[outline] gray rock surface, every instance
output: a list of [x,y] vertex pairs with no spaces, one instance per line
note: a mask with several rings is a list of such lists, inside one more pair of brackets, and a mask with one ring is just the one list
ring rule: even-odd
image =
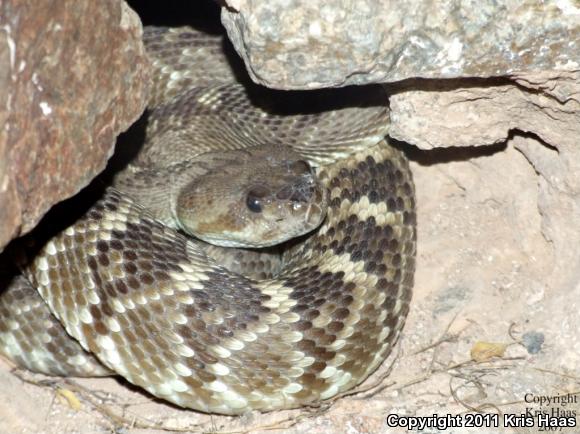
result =
[[144,109],[148,88],[148,64],[141,40],[141,24],[135,13],[121,0],[81,0],[73,2],[58,0],[0,0],[0,251],[11,238],[30,231],[52,205],[76,193],[103,169],[112,152],[117,135],[131,125]]
[[225,0],[229,8],[222,9],[222,21],[234,45],[244,60],[253,80],[270,87],[285,89],[301,89],[395,81],[416,77],[431,78],[484,77],[511,75],[519,71],[579,69],[580,49],[580,4],[574,0],[448,0],[444,1],[422,0],[331,0],[320,2],[305,0]]

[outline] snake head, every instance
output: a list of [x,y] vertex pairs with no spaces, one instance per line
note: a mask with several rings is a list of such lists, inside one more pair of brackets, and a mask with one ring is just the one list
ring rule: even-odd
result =
[[218,157],[213,153],[200,156],[213,166],[206,174],[191,181],[178,194],[175,213],[180,226],[184,231],[202,240],[218,246],[256,248],[275,245],[307,233],[318,227],[325,217],[328,203],[328,194],[326,189],[318,180],[314,169],[305,159],[289,148],[280,146],[261,146],[248,149],[221,152]]

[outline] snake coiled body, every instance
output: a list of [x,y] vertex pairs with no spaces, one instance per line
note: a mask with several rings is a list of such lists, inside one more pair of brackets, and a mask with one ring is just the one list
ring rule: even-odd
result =
[[[200,107],[208,112],[208,121],[195,131],[187,130],[183,136],[168,126],[178,124],[188,105],[176,100],[191,86],[189,72],[172,73],[157,61],[161,84],[154,90],[153,101],[161,100],[157,119],[148,131],[164,143],[168,136],[181,147],[186,137],[202,135],[202,145],[226,149],[249,146],[274,139],[285,141],[316,164],[318,178],[328,191],[329,206],[325,221],[314,233],[286,248],[281,269],[273,278],[255,279],[231,271],[211,258],[198,243],[162,223],[127,194],[111,189],[80,219],[48,241],[25,269],[26,277],[38,291],[43,302],[18,279],[16,287],[0,297],[0,351],[28,367],[62,376],[67,371],[35,358],[32,342],[24,342],[33,325],[45,330],[36,343],[58,358],[56,325],[47,326],[54,314],[68,334],[81,344],[83,351],[65,350],[66,363],[83,375],[116,373],[158,397],[184,407],[212,413],[239,414],[252,409],[263,410],[291,408],[327,399],[362,382],[388,356],[400,333],[408,311],[412,291],[416,246],[414,186],[405,156],[381,139],[380,116],[387,108],[346,107],[325,113],[260,115],[269,109],[255,105],[238,84],[228,87],[234,76],[217,67],[224,61],[211,58],[200,69],[214,68],[215,85],[205,82],[190,92],[216,95],[213,103]],[[216,38],[205,39],[190,31],[153,30],[148,36],[152,53],[192,51],[192,41],[203,40],[204,53],[216,51]],[[204,131],[213,123],[212,112],[222,117],[215,123],[227,123],[220,131]],[[230,128],[237,120],[223,114],[223,105],[236,115],[243,133]],[[173,159],[174,152],[161,149],[158,161]],[[155,151],[141,157],[146,167]],[[286,118],[293,131],[280,130]]]

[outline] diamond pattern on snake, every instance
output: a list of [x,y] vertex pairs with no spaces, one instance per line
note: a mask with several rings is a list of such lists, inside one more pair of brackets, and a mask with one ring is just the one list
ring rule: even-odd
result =
[[198,411],[226,414],[293,408],[328,399],[361,383],[386,359],[401,332],[411,301],[416,249],[416,222],[414,186],[406,157],[384,139],[389,125],[387,97],[380,86],[302,92],[274,91],[253,84],[226,57],[222,37],[202,34],[190,28],[152,28],[145,31],[144,40],[155,71],[145,143],[135,159],[117,175],[111,188],[79,219],[45,242],[0,297],[0,353],[23,367],[51,375],[119,375],[161,399]]

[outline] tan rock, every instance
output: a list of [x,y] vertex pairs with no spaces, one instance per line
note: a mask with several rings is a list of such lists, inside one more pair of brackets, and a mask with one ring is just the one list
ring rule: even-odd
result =
[[503,80],[498,84],[493,81],[454,80],[448,81],[419,81],[407,83],[405,88],[393,94],[390,100],[392,110],[390,135],[396,139],[408,142],[424,149],[440,147],[488,145],[506,141],[513,130],[535,134],[553,147],[575,147],[580,133],[580,72],[553,72],[521,74],[515,77],[515,81]]

